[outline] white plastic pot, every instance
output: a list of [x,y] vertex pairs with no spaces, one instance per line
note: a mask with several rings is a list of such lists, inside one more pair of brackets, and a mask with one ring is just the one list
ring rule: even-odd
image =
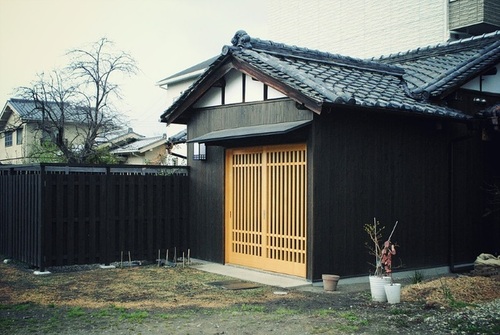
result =
[[387,301],[387,297],[385,291],[384,286],[391,283],[391,278],[389,277],[369,276],[370,285],[370,289],[373,302],[374,301],[381,302],[385,302]]
[[386,284],[384,287],[387,298],[388,303],[391,304],[395,304],[400,302],[400,298],[401,284],[397,283],[393,283],[395,284]]

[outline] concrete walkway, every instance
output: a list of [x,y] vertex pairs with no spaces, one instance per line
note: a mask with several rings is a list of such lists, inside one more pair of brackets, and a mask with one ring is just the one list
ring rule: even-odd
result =
[[[242,280],[270,286],[288,289],[293,288],[310,291],[323,291],[323,285],[321,281],[313,283],[302,278],[252,269],[231,265],[224,265],[196,259],[192,259],[192,267],[204,271],[218,274]],[[337,293],[346,292],[353,292],[365,290],[369,290],[368,276],[363,276],[359,277],[340,279],[337,288]],[[428,278],[445,275],[450,273],[448,267],[441,267],[419,271]],[[394,279],[400,282],[406,282],[413,275],[414,271],[399,272],[394,274]]]
[[236,266],[219,264],[198,260],[192,260],[193,266],[191,267],[204,271],[243,280],[275,287],[286,288],[294,288],[304,286],[312,286],[312,283],[304,279],[296,277],[250,269]]

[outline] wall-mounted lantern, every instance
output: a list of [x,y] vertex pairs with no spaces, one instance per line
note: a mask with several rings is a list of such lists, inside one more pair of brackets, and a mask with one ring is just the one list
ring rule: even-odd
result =
[[193,145],[194,145],[193,158],[195,160],[206,160],[206,147],[205,143],[194,142]]

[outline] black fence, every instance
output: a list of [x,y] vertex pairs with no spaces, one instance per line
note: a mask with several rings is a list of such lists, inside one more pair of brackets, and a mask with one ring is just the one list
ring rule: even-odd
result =
[[0,253],[8,257],[25,262],[43,270],[48,266],[101,263],[106,264],[120,260],[123,254],[135,260],[156,260],[159,250],[163,259],[167,250],[187,250],[188,226],[188,167],[148,166],[66,166],[51,164],[25,166],[0,166]]

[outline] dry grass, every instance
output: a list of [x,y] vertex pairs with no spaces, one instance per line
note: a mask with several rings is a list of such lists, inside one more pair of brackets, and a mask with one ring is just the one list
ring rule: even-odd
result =
[[[202,272],[193,268],[160,268],[153,266],[118,269],[100,269],[68,273],[56,273],[45,276],[36,276],[30,271],[24,271],[12,266],[0,265],[0,304],[12,304],[33,303],[46,306],[76,306],[86,308],[104,308],[112,305],[126,308],[139,309],[178,307],[192,307],[219,308],[244,303],[248,304],[278,299],[269,286],[246,291],[239,291],[237,295],[232,291],[219,289],[209,284],[211,282],[230,279],[223,276]],[[295,293],[290,293],[287,297],[292,299]]]
[[475,304],[494,300],[500,298],[500,279],[493,277],[484,277],[460,276],[458,277],[444,277],[421,283],[407,286],[402,289],[401,298],[404,301],[424,301],[428,305],[439,305],[449,307],[452,302],[460,302],[468,304]]

